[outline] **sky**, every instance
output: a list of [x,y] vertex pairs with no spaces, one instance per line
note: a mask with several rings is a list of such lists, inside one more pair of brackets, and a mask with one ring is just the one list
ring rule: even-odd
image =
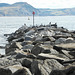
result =
[[36,8],[49,8],[53,9],[66,8],[71,8],[75,7],[75,0],[0,0],[0,3],[7,3],[12,4],[18,2],[26,2]]

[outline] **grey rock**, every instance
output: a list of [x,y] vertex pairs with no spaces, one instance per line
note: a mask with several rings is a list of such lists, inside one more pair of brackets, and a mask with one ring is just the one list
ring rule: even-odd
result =
[[32,41],[24,41],[20,44],[23,46],[30,44],[32,44]]
[[33,29],[31,29],[31,30],[25,33],[25,35],[30,35],[28,36],[34,35],[32,34],[36,31]]
[[50,74],[48,75],[67,75],[61,70],[52,70]]
[[12,74],[11,70],[2,68],[0,68],[0,75],[11,75]]
[[22,65],[23,66],[29,68],[31,67],[31,64],[33,60],[29,58],[24,58],[21,63]]
[[62,50],[62,51],[65,55],[71,59],[72,59],[74,58],[75,57],[70,54],[70,51]]
[[51,54],[47,54],[41,53],[39,54],[38,54],[37,58],[42,59],[54,59],[64,61],[69,60],[69,58],[63,55],[57,54],[59,55],[54,54],[56,55]]
[[66,43],[66,38],[60,38],[56,40],[55,43],[55,44]]
[[15,57],[15,59],[19,59],[27,57],[27,53],[25,54],[21,53],[17,53]]
[[25,40],[28,41],[32,41],[33,39],[33,37],[27,35],[26,37],[25,35]]
[[59,69],[59,70],[64,68],[64,66],[62,65],[57,61],[53,59],[47,59],[42,63],[41,63],[37,61],[33,61],[31,65],[31,70],[32,74],[37,75],[49,75],[49,73],[53,70]]
[[[21,64],[14,59],[11,60],[6,58],[2,58],[1,60],[0,58],[0,66],[4,67],[2,68],[9,66],[16,65],[17,64]],[[12,58],[12,57],[11,56],[11,58]]]
[[66,43],[68,44],[62,44],[56,45],[55,44],[54,49],[58,50],[57,49],[59,50],[64,49],[70,51],[74,51],[75,47],[75,43]]
[[29,44],[24,46],[23,45],[22,49],[32,49],[34,46],[35,45]]
[[11,75],[32,75],[30,71],[28,70],[30,69],[24,68],[17,70],[16,72]]
[[49,53],[47,52],[51,53],[50,48],[52,48],[52,46],[48,45],[48,46],[40,44],[41,45],[36,45],[32,48],[31,53],[37,56],[38,54],[43,53]]

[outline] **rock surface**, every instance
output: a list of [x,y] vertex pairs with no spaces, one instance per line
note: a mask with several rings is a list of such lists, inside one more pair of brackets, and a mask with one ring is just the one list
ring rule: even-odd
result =
[[75,66],[74,68],[75,64],[75,31],[70,31],[65,28],[61,27],[57,27],[57,25],[53,24],[51,25],[44,25],[28,27],[25,25],[14,32],[15,33],[10,34],[8,38],[7,39],[9,43],[7,44],[5,48],[6,50],[6,55],[2,57],[2,55],[0,55],[0,73],[3,75],[75,75]]

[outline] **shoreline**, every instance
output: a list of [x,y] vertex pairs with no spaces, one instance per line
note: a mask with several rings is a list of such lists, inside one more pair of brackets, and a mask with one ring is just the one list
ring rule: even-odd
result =
[[[20,28],[13,33],[12,32],[9,36],[9,34],[5,34],[5,36],[8,36],[7,39],[9,43],[7,44],[6,44],[5,48],[5,52],[6,52],[5,56],[0,56],[1,57],[0,59],[0,63],[1,69],[0,67],[1,73],[1,74],[4,73],[4,75],[24,75],[22,74],[27,75],[25,74],[32,75],[59,75],[57,74],[61,75],[65,75],[69,74],[70,71],[72,71],[71,75],[75,75],[74,70],[75,72],[75,54],[74,56],[75,52],[75,31],[70,31],[67,29],[62,27],[58,27],[56,23],[54,24],[49,23],[49,25],[44,25],[28,27],[25,25]],[[3,70],[5,71],[2,71]]]

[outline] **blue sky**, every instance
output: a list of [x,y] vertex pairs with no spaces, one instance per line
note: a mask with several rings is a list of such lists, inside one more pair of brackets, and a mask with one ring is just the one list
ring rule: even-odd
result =
[[75,7],[75,0],[0,0],[0,3],[7,3],[12,4],[16,2],[26,2],[30,4],[36,8],[50,8],[54,9],[63,8],[70,8]]

